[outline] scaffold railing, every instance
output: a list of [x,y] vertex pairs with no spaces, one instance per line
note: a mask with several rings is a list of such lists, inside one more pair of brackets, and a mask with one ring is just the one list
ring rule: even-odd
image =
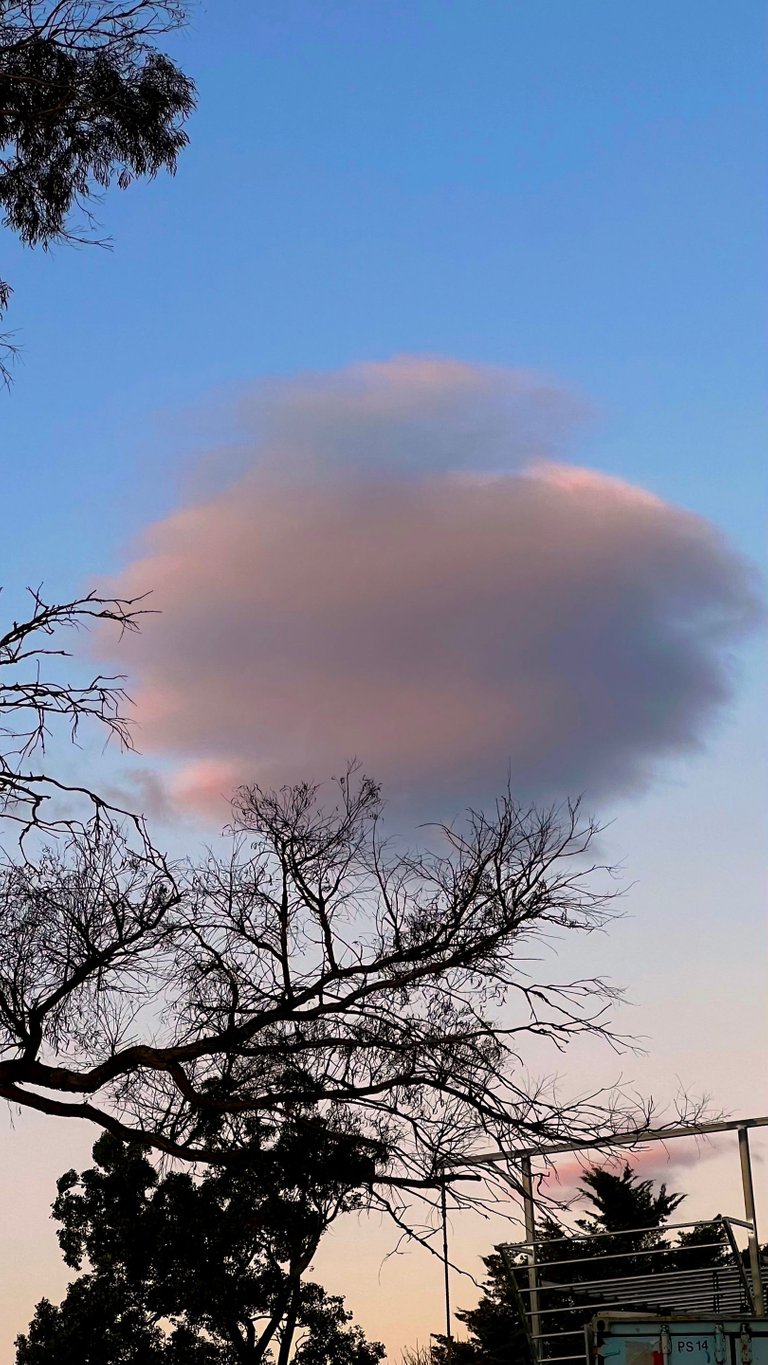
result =
[[[576,1233],[499,1246],[534,1359],[544,1365],[586,1360],[584,1329],[595,1316],[607,1312],[737,1318],[754,1316],[758,1306],[746,1259],[737,1241],[737,1232],[746,1230],[750,1241],[755,1231],[746,1220],[719,1215],[710,1221],[667,1224],[663,1229],[631,1228],[614,1232]],[[684,1235],[672,1244],[665,1235],[673,1232]],[[768,1267],[763,1272],[763,1289],[768,1288]],[[642,1238],[653,1238],[653,1245],[642,1246]],[[578,1255],[567,1254],[576,1243]]]

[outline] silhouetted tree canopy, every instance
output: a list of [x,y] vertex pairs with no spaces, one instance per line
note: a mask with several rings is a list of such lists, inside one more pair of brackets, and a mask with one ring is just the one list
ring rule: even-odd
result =
[[[123,189],[136,177],[152,177],[162,170],[173,172],[187,137],[183,125],[195,105],[194,84],[157,46],[158,38],[183,22],[188,5],[167,0],[0,0],[0,210],[3,222],[25,245],[48,247],[56,242],[94,240],[93,200],[114,181]],[[0,281],[0,314],[6,309],[10,293],[8,283]]]
[[323,1233],[339,1214],[361,1206],[358,1183],[369,1163],[369,1152],[359,1150],[353,1134],[331,1133],[318,1114],[307,1112],[300,1123],[284,1123],[278,1133],[264,1125],[251,1131],[251,1163],[245,1143],[237,1168],[209,1169],[198,1182],[187,1172],[158,1173],[142,1149],[104,1134],[94,1146],[94,1166],[79,1175],[72,1170],[60,1179],[53,1211],[66,1264],[81,1273],[71,1284],[60,1307],[41,1300],[26,1334],[17,1339],[17,1365],[193,1365],[285,1365],[290,1355],[297,1365],[376,1365],[385,1352],[353,1323],[343,1301],[305,1278]]

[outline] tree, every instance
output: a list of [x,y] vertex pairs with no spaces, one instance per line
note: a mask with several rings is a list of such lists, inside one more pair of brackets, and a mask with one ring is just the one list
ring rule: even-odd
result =
[[132,824],[88,783],[67,785],[34,759],[57,722],[95,724],[129,745],[120,680],[94,679],[80,689],[60,674],[59,630],[96,621],[135,628],[142,605],[91,597],[55,607],[37,596],[30,620],[13,624],[0,642],[0,666],[9,670],[0,697],[7,744],[0,775],[8,819],[17,821],[24,842],[22,855],[0,865],[0,1098],[56,1116],[86,1118],[117,1137],[143,1142],[176,1158],[232,1164],[253,1123],[279,1125],[317,1105],[330,1128],[368,1144],[373,1170],[360,1187],[399,1221],[409,1193],[432,1198],[442,1182],[451,1183],[457,1203],[475,1202],[479,1190],[460,1185],[464,1158],[481,1144],[515,1147],[600,1137],[641,1122],[613,1096],[563,1099],[553,1087],[531,1086],[522,1057],[526,1037],[544,1037],[561,1049],[582,1032],[611,1038],[606,1009],[615,993],[598,979],[571,981],[532,975],[531,956],[558,935],[590,933],[610,917],[613,892],[589,858],[596,827],[574,804],[542,810],[519,805],[507,791],[489,814],[470,811],[462,823],[434,827],[421,851],[388,843],[382,832],[380,790],[352,767],[325,793],[307,783],[275,792],[244,788],[234,802],[232,854],[170,864],[153,846],[140,821]]
[[[65,723],[74,742],[85,723],[96,723],[106,740],[116,741],[121,749],[132,749],[131,728],[125,714],[127,700],[121,677],[97,675],[80,684],[53,670],[55,665],[72,657],[62,642],[67,633],[74,634],[93,625],[114,624],[120,634],[137,630],[144,611],[142,601],[101,597],[95,593],[58,603],[46,602],[40,590],[29,589],[31,604],[28,616],[12,620],[0,637],[0,817],[17,824],[22,839],[32,831],[77,833],[95,840],[102,827],[132,820],[137,829],[140,822],[98,795],[90,785],[65,783],[33,760],[43,758],[55,724]],[[84,818],[73,818],[67,803],[74,801]],[[58,812],[49,818],[47,813],[52,805]]]
[[[506,795],[491,818],[473,812],[465,827],[440,829],[447,852],[392,853],[379,835],[380,795],[374,783],[351,774],[339,780],[336,804],[325,809],[316,788],[302,785],[277,794],[251,789],[241,797],[236,824],[252,838],[236,846],[231,859],[175,868],[171,877],[150,857],[131,851],[113,827],[74,829],[65,848],[7,866],[0,873],[2,956],[0,960],[1,1094],[54,1115],[87,1117],[119,1136],[140,1138],[175,1156],[221,1160],[227,1155],[206,1143],[206,1119],[226,1113],[233,1138],[241,1115],[288,1115],[296,1104],[323,1100],[344,1123],[355,1119],[371,1141],[388,1147],[390,1185],[432,1185],[447,1161],[457,1162],[476,1141],[516,1144],[589,1132],[601,1113],[596,1105],[565,1104],[547,1091],[532,1095],[515,1080],[517,1049],[526,1032],[563,1044],[580,1031],[605,1032],[601,983],[534,984],[517,958],[555,928],[586,932],[604,920],[603,897],[589,888],[579,860],[593,835],[574,807],[541,813],[521,809]],[[512,1023],[500,1018],[495,1006],[505,998],[526,1011]],[[164,1024],[141,1017],[154,997],[165,1000]]]
[[[174,173],[179,153],[188,141],[183,125],[195,105],[194,83],[155,45],[158,38],[183,22],[187,6],[179,0],[0,0],[0,207],[4,224],[26,245],[47,248],[57,242],[94,240],[93,202],[114,180],[123,189],[137,177],[153,177],[164,169]],[[0,281],[0,316],[5,311],[11,293],[9,284]]]
[[292,1359],[296,1365],[375,1365],[385,1357],[385,1351],[381,1343],[368,1341],[359,1325],[349,1325],[353,1315],[345,1308],[342,1296],[328,1296],[317,1286],[307,1286],[308,1291],[302,1309],[302,1323],[306,1331]]
[[67,1266],[80,1271],[86,1257],[90,1269],[73,1281],[58,1309],[42,1299],[27,1333],[17,1340],[17,1365],[134,1364],[256,1365],[274,1358],[283,1365],[291,1358],[301,1365],[376,1365],[385,1353],[353,1324],[342,1300],[304,1278],[326,1227],[342,1212],[359,1207],[359,1164],[369,1161],[350,1135],[342,1153],[338,1135],[330,1132],[316,1112],[301,1125],[285,1125],[267,1140],[261,1129],[253,1135],[261,1161],[239,1161],[237,1168],[209,1169],[199,1182],[186,1171],[160,1175],[140,1147],[103,1134],[94,1147],[94,1166],[80,1175],[72,1171],[60,1178],[53,1213],[60,1225],[58,1236]]
[[111,1295],[104,1286],[84,1278],[71,1286],[60,1308],[43,1299],[39,1303],[27,1333],[16,1339],[17,1365],[109,1365],[195,1365],[224,1365],[226,1359],[217,1348],[182,1326],[174,1328],[167,1338],[158,1323],[152,1323],[140,1307],[133,1311],[124,1311],[121,1298]]
[[[564,1228],[552,1218],[544,1219],[537,1255],[544,1287],[540,1290],[541,1331],[554,1333],[542,1342],[544,1358],[566,1354],[573,1348],[563,1345],[561,1334],[571,1332],[579,1339],[594,1310],[579,1306],[594,1301],[596,1280],[616,1281],[626,1276],[645,1274],[655,1266],[661,1270],[713,1267],[726,1263],[731,1253],[722,1224],[705,1223],[679,1235],[673,1244],[664,1232],[665,1226],[686,1196],[668,1191],[664,1183],[655,1191],[653,1181],[641,1179],[628,1163],[620,1172],[595,1166],[585,1172],[580,1191],[593,1207],[586,1217],[577,1219],[573,1231],[564,1242]],[[454,1343],[450,1355],[454,1365],[517,1365],[530,1358],[525,1326],[521,1319],[521,1291],[527,1287],[527,1270],[523,1263],[511,1273],[508,1261],[498,1250],[483,1259],[487,1274],[482,1297],[475,1308],[458,1312],[457,1317],[469,1330],[469,1340]],[[438,1336],[432,1365],[447,1365],[447,1339]],[[579,1282],[589,1282],[590,1289],[579,1290]],[[651,1261],[647,1253],[663,1252]],[[551,1291],[559,1282],[564,1288]],[[585,1257],[584,1264],[571,1263]]]

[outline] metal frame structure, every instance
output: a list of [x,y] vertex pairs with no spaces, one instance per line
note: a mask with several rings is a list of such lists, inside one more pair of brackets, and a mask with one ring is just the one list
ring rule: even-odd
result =
[[[510,1161],[519,1164],[526,1240],[517,1249],[526,1251],[528,1258],[527,1312],[533,1340],[541,1336],[539,1329],[541,1310],[540,1298],[542,1286],[537,1260],[536,1217],[532,1161],[583,1151],[611,1150],[621,1147],[639,1148],[653,1142],[665,1143],[682,1137],[702,1137],[717,1133],[733,1132],[737,1134],[746,1221],[727,1218],[729,1241],[733,1238],[731,1225],[737,1225],[747,1230],[750,1271],[749,1297],[753,1316],[764,1317],[766,1312],[766,1295],[761,1273],[755,1199],[749,1139],[749,1129],[768,1126],[768,1116],[745,1119],[673,1126],[659,1129],[641,1129],[597,1139],[479,1154],[465,1158],[463,1164],[482,1166]],[[445,1273],[446,1334],[450,1345],[452,1339],[449,1288],[449,1268],[446,1206],[443,1197],[443,1250]]]
[[[693,1315],[703,1319],[712,1317],[755,1318],[756,1312],[753,1289],[734,1236],[734,1228],[752,1229],[744,1220],[720,1216],[712,1220],[713,1240],[679,1245],[673,1249],[678,1264],[670,1265],[668,1244],[615,1251],[601,1249],[614,1240],[649,1233],[647,1226],[583,1235],[577,1255],[571,1252],[571,1237],[547,1238],[540,1242],[499,1246],[528,1337],[531,1360],[541,1359],[545,1365],[563,1365],[567,1362],[584,1362],[584,1328],[587,1322],[610,1314],[650,1316]],[[704,1266],[697,1263],[703,1251],[730,1252],[731,1260]],[[664,1232],[693,1232],[701,1228],[700,1221],[664,1225]],[[540,1249],[542,1259],[536,1262],[537,1286],[530,1285],[531,1255]],[[529,1258],[527,1288],[517,1282],[525,1268],[520,1256]],[[622,1266],[629,1256],[633,1264],[629,1271]],[[693,1265],[684,1266],[685,1257],[693,1258]],[[619,1263],[612,1275],[609,1263]]]

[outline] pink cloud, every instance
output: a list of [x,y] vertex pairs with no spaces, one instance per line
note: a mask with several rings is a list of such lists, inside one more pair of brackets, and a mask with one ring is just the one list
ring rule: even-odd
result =
[[253,428],[242,446],[243,468],[234,483],[150,527],[117,586],[129,595],[151,589],[160,614],[127,643],[144,748],[176,757],[184,767],[175,789],[185,800],[218,809],[219,795],[239,781],[274,782],[328,776],[354,754],[397,795],[446,807],[489,796],[508,776],[521,796],[626,790],[646,781],[660,759],[692,749],[730,690],[730,648],[757,617],[749,572],[710,524],[624,482],[550,459],[579,406],[551,385],[524,375],[443,361],[403,359],[265,391],[241,404],[242,421]]
[[613,1173],[620,1173],[625,1164],[629,1164],[639,1177],[672,1185],[681,1179],[680,1172],[718,1156],[727,1148],[727,1141],[718,1135],[705,1140],[692,1138],[648,1145],[636,1151],[619,1148],[610,1163],[600,1159],[600,1152],[590,1152],[558,1159],[543,1178],[543,1186],[557,1198],[570,1196],[582,1186],[584,1174],[596,1164],[605,1165]]
[[177,772],[169,785],[172,797],[184,806],[204,815],[228,799],[238,782],[238,768],[234,762],[214,759],[203,759],[186,765]]

